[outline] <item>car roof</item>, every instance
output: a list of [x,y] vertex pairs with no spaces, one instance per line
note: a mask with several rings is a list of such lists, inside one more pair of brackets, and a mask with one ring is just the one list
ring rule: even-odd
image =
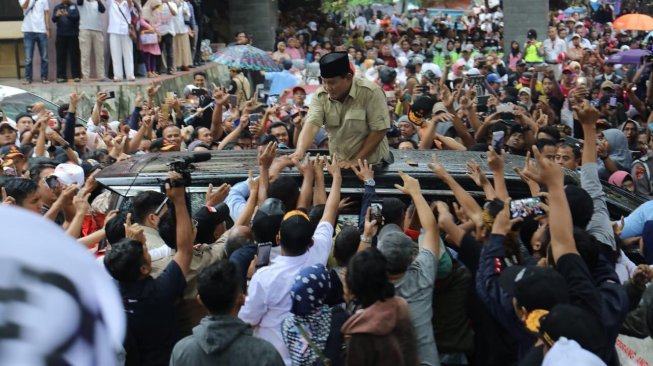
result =
[[[131,196],[142,190],[160,189],[167,177],[170,162],[195,155],[190,152],[135,154],[130,159],[113,164],[105,168],[96,178],[100,183],[122,195]],[[428,168],[433,151],[401,150],[393,150],[394,163],[375,170],[376,192],[382,196],[402,195],[393,185],[401,182],[398,172],[403,171],[419,180],[425,197],[441,199],[453,196],[448,186]],[[192,172],[192,186],[188,191],[203,192],[210,182],[214,186],[224,183],[232,185],[247,179],[249,170],[258,174],[258,163],[255,149],[243,151],[210,151],[210,160],[193,164],[195,168]],[[457,182],[468,192],[479,200],[484,198],[484,193],[467,175],[466,163],[470,160],[475,160],[491,181],[493,177],[486,161],[486,153],[461,151],[437,151],[437,156],[442,165]],[[630,212],[647,200],[604,182],[604,189],[611,214],[615,218]],[[532,196],[527,186],[513,170],[513,167],[523,167],[525,157],[507,154],[504,158],[505,164],[504,175],[511,198],[516,199]],[[343,194],[359,195],[363,193],[363,185],[352,171],[347,170],[343,172],[343,182],[341,190]],[[293,167],[285,170],[281,174],[301,180],[301,173]],[[278,156],[289,154],[292,150],[278,150]],[[328,155],[328,151],[311,151],[312,154]],[[331,184],[328,173],[325,178],[327,187]],[[579,180],[577,174],[572,172],[567,173]]]

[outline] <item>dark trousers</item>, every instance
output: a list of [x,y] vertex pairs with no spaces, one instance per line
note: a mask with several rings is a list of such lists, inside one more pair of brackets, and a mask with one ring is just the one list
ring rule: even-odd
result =
[[167,71],[172,71],[174,68],[174,62],[173,58],[174,54],[173,47],[173,41],[174,37],[170,34],[162,35],[161,40],[160,47],[162,54],[165,54],[166,60]]
[[77,35],[73,36],[61,36],[57,35],[55,43],[56,51],[56,74],[57,79],[67,79],[67,66],[68,58],[70,58],[71,72],[73,79],[77,78],[81,78],[80,51],[79,44],[79,39]]

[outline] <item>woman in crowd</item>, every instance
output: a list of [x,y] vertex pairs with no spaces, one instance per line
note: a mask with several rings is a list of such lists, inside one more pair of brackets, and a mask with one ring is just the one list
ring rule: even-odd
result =
[[110,51],[112,62],[114,78],[114,82],[119,82],[126,78],[129,81],[135,81],[134,68],[133,43],[130,37],[130,31],[132,19],[132,12],[134,8],[134,4],[132,0],[108,0],[109,19],[109,23],[107,31],[109,35]]
[[[148,0],[143,7],[143,13],[140,20],[141,30],[141,35],[145,34],[148,36],[142,37],[139,43],[139,48],[143,54],[148,78],[158,77],[157,70],[157,60],[161,53],[158,36],[157,28],[160,24],[160,18],[161,0]],[[150,43],[144,43],[147,38]]]

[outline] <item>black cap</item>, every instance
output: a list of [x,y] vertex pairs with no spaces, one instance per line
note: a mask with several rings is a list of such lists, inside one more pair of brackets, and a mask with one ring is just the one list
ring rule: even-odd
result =
[[564,278],[561,274],[551,267],[523,266],[513,266],[503,270],[499,278],[499,284],[507,293],[516,298],[520,305],[524,307],[528,310],[542,309],[549,310],[556,304],[569,302],[569,292],[567,284]]
[[95,171],[102,168],[101,164],[96,160],[92,159],[82,160],[81,167],[83,168],[85,176],[87,177],[93,173]]
[[227,229],[231,228],[234,223],[230,216],[230,212],[228,207],[225,203],[221,203],[214,207],[210,207],[204,206],[194,213],[194,219],[197,220],[197,232],[198,242],[203,243],[207,243],[212,240],[200,240],[199,238],[205,237],[210,237],[213,233],[217,225],[224,222]]
[[433,107],[436,102],[435,99],[428,97],[420,97],[415,100],[415,102],[410,106],[410,110],[408,114],[408,118],[414,125],[421,126],[423,123],[425,118],[427,118],[431,115]]
[[581,347],[603,358],[608,353],[607,348],[607,339],[601,323],[596,317],[579,306],[567,304],[558,304],[551,309],[550,312],[544,312],[539,320],[539,335],[550,347],[562,337],[576,341]]
[[330,78],[339,76],[343,76],[349,73],[353,74],[349,60],[349,56],[347,52],[332,52],[322,57],[319,62],[320,68],[321,77],[326,78]]

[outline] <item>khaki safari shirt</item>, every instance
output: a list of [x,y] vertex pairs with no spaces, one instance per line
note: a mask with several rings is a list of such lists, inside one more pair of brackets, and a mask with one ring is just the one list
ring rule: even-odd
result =
[[[318,89],[311,102],[306,122],[319,127],[325,127],[329,137],[329,149],[331,154],[336,153],[340,161],[353,159],[362,147],[365,140],[371,131],[383,131],[390,128],[390,120],[385,95],[380,87],[366,80],[354,76],[350,92],[343,103],[330,99],[323,87]],[[370,164],[377,164],[389,158],[389,146],[386,136],[367,159]]]

